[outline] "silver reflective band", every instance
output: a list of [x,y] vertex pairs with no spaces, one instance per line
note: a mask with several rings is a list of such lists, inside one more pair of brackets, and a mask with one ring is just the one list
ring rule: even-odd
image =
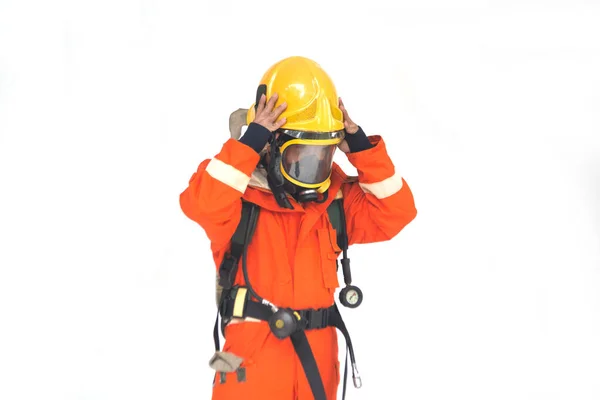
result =
[[244,193],[250,180],[250,177],[230,165],[225,163],[218,159],[212,158],[205,170],[209,175],[223,183],[242,193]]
[[310,132],[282,129],[276,131],[282,133],[297,139],[317,140],[336,139],[343,139],[345,136],[345,131],[343,130],[331,132]]
[[399,174],[394,174],[393,176],[382,181],[373,183],[358,183],[365,193],[369,193],[374,195],[377,199],[383,199],[392,195],[398,192],[402,188],[403,184],[402,178]]

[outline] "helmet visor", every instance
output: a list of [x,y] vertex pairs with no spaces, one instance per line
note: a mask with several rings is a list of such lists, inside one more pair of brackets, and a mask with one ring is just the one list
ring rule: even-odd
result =
[[288,176],[300,183],[311,185],[315,185],[325,182],[330,175],[336,144],[321,145],[317,144],[295,143],[284,147],[282,153],[282,163],[283,169]]

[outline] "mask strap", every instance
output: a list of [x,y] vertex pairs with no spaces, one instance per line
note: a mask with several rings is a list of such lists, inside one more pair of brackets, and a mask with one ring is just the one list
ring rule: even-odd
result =
[[276,140],[276,133],[274,131],[269,140],[270,146],[270,161],[267,166],[267,182],[279,206],[284,208],[293,209],[293,207],[287,197],[284,187],[285,181],[280,169],[281,159],[282,158],[278,144]]

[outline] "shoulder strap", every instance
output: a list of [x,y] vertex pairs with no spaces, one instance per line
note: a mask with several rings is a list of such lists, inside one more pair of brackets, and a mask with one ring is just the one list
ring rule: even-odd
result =
[[345,215],[343,205],[343,198],[335,199],[330,205],[327,210],[332,224],[336,230],[338,244],[342,251],[342,258],[341,260],[342,270],[344,277],[344,281],[346,285],[350,285],[352,281],[350,266],[350,259],[347,257],[348,243],[347,229]]
[[343,204],[343,197],[335,200],[328,206],[327,210],[330,220],[333,226],[336,231],[338,244],[342,250],[346,250],[348,246],[348,242],[347,235],[345,219]]
[[[230,254],[238,260],[240,259],[244,248],[245,242],[246,230],[249,229],[248,236],[248,243],[250,243],[252,239],[256,226],[258,215],[260,209],[256,204],[242,200],[242,212],[240,221],[231,239],[231,245]],[[250,219],[250,212],[252,208],[257,208],[251,221]]]
[[[228,296],[235,282],[240,260],[245,246],[251,242],[255,230],[259,212],[260,212],[260,207],[254,203],[248,202],[242,199],[242,205],[241,218],[231,239],[230,251],[226,253],[219,267],[216,285],[216,304],[218,310],[213,332],[215,347],[216,351],[219,351],[220,347],[218,330],[219,322],[219,317],[224,299]],[[252,219],[249,218],[253,207],[255,211]],[[221,327],[222,332],[224,336],[224,326],[222,320]],[[246,231],[248,235],[246,244]]]
[[[241,217],[240,221],[231,239],[231,245],[230,250],[225,256],[219,268],[219,278],[218,285],[225,289],[230,289],[234,284],[239,264],[246,241],[246,232],[248,229],[248,242],[249,244],[254,233],[258,216],[260,210],[259,206],[251,202],[243,201]],[[252,208],[256,209],[254,216],[250,221],[250,212]]]

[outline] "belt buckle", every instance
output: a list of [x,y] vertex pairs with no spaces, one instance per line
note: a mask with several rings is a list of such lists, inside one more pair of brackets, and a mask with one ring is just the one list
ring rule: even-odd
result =
[[311,309],[307,311],[307,319],[308,325],[310,329],[319,329],[324,328],[327,324],[327,314],[325,309]]

